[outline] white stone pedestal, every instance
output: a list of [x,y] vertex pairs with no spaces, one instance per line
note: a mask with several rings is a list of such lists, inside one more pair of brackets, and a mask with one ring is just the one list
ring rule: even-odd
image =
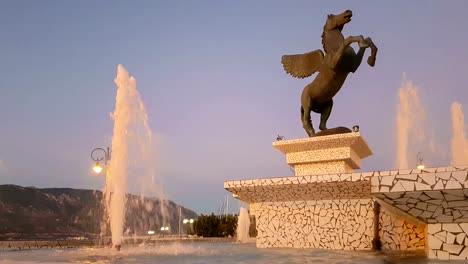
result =
[[311,175],[333,173],[351,173],[356,169],[360,169],[360,160],[373,154],[365,141],[358,132],[349,133],[315,137],[299,139],[278,141],[273,143],[274,147],[282,152],[286,155],[287,164],[294,167],[295,176]]

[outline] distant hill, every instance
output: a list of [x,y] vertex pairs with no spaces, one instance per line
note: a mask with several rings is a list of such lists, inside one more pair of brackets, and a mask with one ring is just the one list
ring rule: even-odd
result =
[[[92,237],[101,233],[101,228],[107,236],[108,224],[102,221],[104,209],[102,202],[102,191],[65,188],[48,188],[40,189],[32,187],[23,187],[15,185],[0,185],[0,240],[9,239],[42,239],[63,238],[77,236]],[[199,216],[193,211],[180,206],[169,200],[162,200],[154,198],[143,198],[133,195],[127,195],[126,229],[129,234],[144,235],[149,230],[159,231],[161,226],[170,226],[172,233],[178,233],[179,222],[179,207],[182,212],[182,218],[195,218]],[[166,205],[166,210],[161,209],[162,204]],[[162,212],[166,212],[164,218]]]

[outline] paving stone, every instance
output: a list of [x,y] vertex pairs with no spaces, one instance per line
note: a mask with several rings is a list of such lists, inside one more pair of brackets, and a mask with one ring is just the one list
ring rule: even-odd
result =
[[468,222],[465,223],[462,223],[458,224],[460,227],[468,237]]
[[468,206],[468,202],[467,200],[464,200],[460,201],[452,201],[448,202],[448,206],[451,208],[456,207],[461,207]]
[[413,208],[409,210],[408,213],[413,216],[416,217],[417,217],[424,211],[414,208]]
[[451,176],[457,180],[458,182],[463,183],[467,180],[467,177],[468,171],[454,171]]
[[388,193],[386,194],[385,195],[385,196],[393,200],[400,198],[402,195],[401,193]]
[[397,181],[391,189],[391,192],[401,192],[406,191],[404,187],[403,186],[400,181]]
[[449,232],[447,233],[446,244],[454,244],[456,237],[455,235]]
[[452,195],[450,194],[445,194],[444,197],[445,195],[445,200],[448,201],[459,201],[464,199],[464,197]]
[[402,185],[405,190],[406,191],[407,191],[411,192],[415,190],[414,183],[414,181],[398,180],[400,181]]
[[461,251],[464,247],[463,245],[457,245],[449,244],[445,243],[444,245],[443,243],[443,250],[451,254],[458,255],[459,255]]
[[426,218],[431,218],[433,214],[433,212],[428,211],[424,211],[420,216],[419,214],[419,218],[428,219]]
[[462,186],[458,181],[450,180],[446,183],[445,188],[446,189],[461,189],[462,187]]
[[427,208],[427,206],[428,204],[424,202],[419,202],[416,204],[416,208],[419,209],[423,210],[424,212]]
[[435,190],[441,190],[445,189],[444,185],[442,180],[438,180],[437,182],[432,189]]
[[440,223],[436,223],[438,224],[429,224],[427,225],[428,229],[428,233],[431,234],[435,234],[442,230],[442,224]]
[[457,244],[462,245],[464,244],[464,240],[466,236],[466,234],[464,233],[459,233],[458,235],[457,233],[456,240]]
[[449,253],[445,251],[440,250],[438,251],[437,252],[437,258],[441,260],[449,260]]
[[431,190],[431,186],[427,184],[416,182],[415,183],[415,189],[418,191]]
[[381,185],[390,186],[394,185],[393,184],[393,182],[395,178],[395,176],[386,176],[381,178],[383,179],[380,182]]
[[443,194],[439,191],[431,191],[429,192],[425,192],[425,194],[431,198],[436,199],[444,199],[444,198]]
[[435,174],[436,173],[426,173],[422,174],[419,174],[419,178],[420,178],[426,183],[431,186],[435,184],[436,183]]
[[450,176],[451,176],[451,172],[436,172],[436,178],[442,179],[445,180],[449,180]]
[[381,186],[379,191],[383,193],[389,192],[390,191],[390,187],[388,186]]
[[442,214],[443,215],[440,215],[435,218],[438,222],[445,223],[449,223],[453,221],[453,216],[446,215]]
[[396,179],[402,179],[412,181],[416,181],[418,176],[417,174],[408,174],[404,175],[401,174],[396,176]]
[[428,245],[430,249],[441,249],[443,244],[443,241],[436,237],[431,235],[428,235]]

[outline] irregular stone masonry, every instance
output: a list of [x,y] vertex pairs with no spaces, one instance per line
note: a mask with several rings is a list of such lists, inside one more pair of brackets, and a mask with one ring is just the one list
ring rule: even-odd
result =
[[425,249],[426,228],[426,224],[416,224],[397,216],[383,207],[381,207],[379,226],[379,235],[383,250],[409,250],[418,249],[422,250]]
[[257,247],[285,247],[341,249],[370,249],[373,231],[373,197],[377,198],[381,206],[379,233],[383,249],[396,250],[425,249],[429,258],[448,259],[468,259],[468,166],[458,167],[429,168],[422,170],[399,170],[356,173],[342,173],[236,181],[225,182],[224,187],[240,199],[249,203],[257,219]]
[[[256,209],[257,235],[257,247],[261,248],[278,247],[313,248],[355,250],[366,250],[371,249],[373,236],[373,199],[345,199],[341,200],[295,201],[253,203]],[[382,243],[382,249],[395,250],[425,249],[425,225],[419,226],[392,215],[383,208],[380,215],[380,239]]]
[[433,258],[450,260],[455,259],[468,260],[468,166],[452,167],[430,168],[422,170],[404,170],[380,173],[371,178],[371,190],[374,196],[386,203],[416,219],[427,223],[427,246],[426,251],[429,258]]
[[431,258],[457,260],[463,260],[468,259],[468,223],[437,223],[435,224],[428,224],[428,233],[427,237],[428,243],[428,257]]
[[[370,192],[370,177],[376,172],[366,172],[362,173],[318,175],[308,176],[275,178],[225,182],[223,187],[251,205],[251,212],[256,216],[257,230],[257,246],[262,248],[269,247],[324,248],[333,249],[370,249],[373,232],[373,203]],[[384,249],[423,249],[425,244],[424,228],[389,213],[385,209],[381,209],[380,222],[380,237]]]
[[250,203],[270,201],[283,201],[306,200],[329,199],[345,199],[370,198],[370,183],[369,176],[364,173],[354,173],[352,174],[338,174],[305,176],[300,176],[277,178],[224,182],[224,188],[236,195],[242,200]]
[[274,247],[315,248],[357,250],[370,249],[373,232],[373,212],[372,210],[373,204],[371,199],[349,199],[347,200],[290,201],[280,202],[266,202],[254,205],[257,209],[256,215],[257,229],[257,247],[263,248]]
[[392,175],[381,175],[372,177],[371,184],[371,191],[374,196],[418,219],[427,223],[461,223],[468,222],[468,167],[457,168],[453,167],[444,167],[442,168],[429,168],[424,170],[402,171]]

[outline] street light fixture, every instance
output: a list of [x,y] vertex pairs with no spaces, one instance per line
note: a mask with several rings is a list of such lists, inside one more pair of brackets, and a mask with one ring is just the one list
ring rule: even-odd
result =
[[103,169],[99,163],[100,162],[96,162],[96,165],[92,168],[95,173],[98,174],[103,170],[101,169]]
[[[95,173],[98,174],[101,172],[102,172],[103,168],[99,162],[104,160],[104,165],[107,166],[111,158],[111,151],[109,147],[107,147],[107,149],[100,148],[96,148],[91,151],[91,156],[92,160],[96,162],[95,166],[92,168]],[[100,153],[101,155],[98,154]]]
[[423,159],[422,154],[423,153],[419,152],[417,154],[417,169],[422,170],[426,167],[425,166],[423,163]]
[[191,225],[194,221],[194,219],[184,219],[183,222],[185,224],[190,223]]
[[190,234],[192,230],[192,224],[194,223],[194,219],[184,219],[183,222],[184,226],[186,224],[190,224],[187,231],[188,231],[188,234]]

